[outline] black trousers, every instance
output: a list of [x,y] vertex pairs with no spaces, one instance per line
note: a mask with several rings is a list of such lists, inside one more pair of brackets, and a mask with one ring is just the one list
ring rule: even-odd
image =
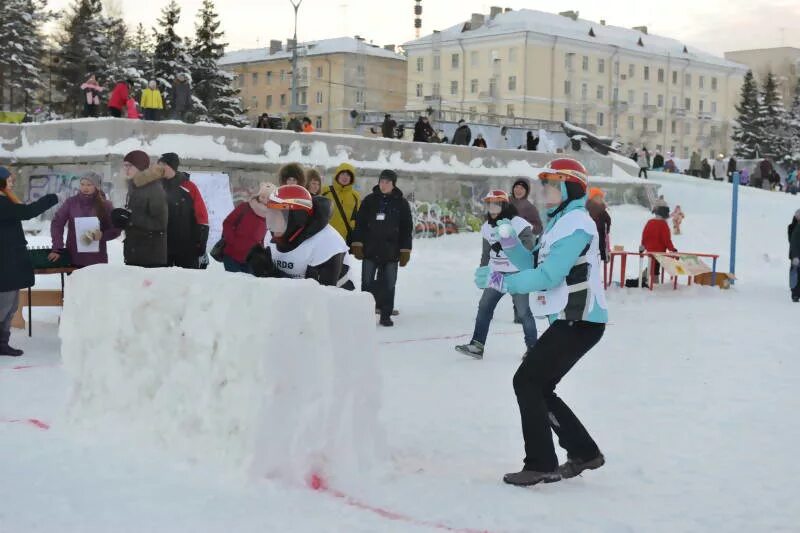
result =
[[361,291],[372,293],[375,300],[375,304],[380,313],[381,318],[390,318],[394,309],[395,289],[397,280],[399,263],[395,262],[378,263],[369,259],[362,260],[362,274]]
[[122,110],[120,109],[109,107],[108,109],[110,116],[118,118],[122,118]]
[[167,266],[172,267],[177,267],[189,269],[200,269],[200,258],[195,255],[188,255],[184,256],[168,256],[168,262]]
[[638,177],[642,177],[642,174],[644,174],[644,178],[647,179],[647,168],[641,167],[639,171]]
[[580,421],[565,403],[555,393],[556,386],[568,372],[601,338],[606,325],[589,322],[557,320],[540,337],[537,343],[530,350],[513,378],[513,383],[520,411],[525,448],[524,469],[542,472],[555,472],[559,466],[552,437],[553,430],[559,438],[559,445],[568,452],[569,457],[590,460],[599,454],[599,448]]

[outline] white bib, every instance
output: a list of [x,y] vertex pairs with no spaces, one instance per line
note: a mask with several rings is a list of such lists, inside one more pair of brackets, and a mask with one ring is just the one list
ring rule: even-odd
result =
[[271,242],[272,234],[268,230],[264,244],[270,248],[273,262],[278,269],[291,278],[305,278],[308,267],[314,267],[326,262],[335,255],[348,252],[347,245],[339,233],[332,226],[328,225],[325,228],[305,241],[296,248],[288,252],[280,252],[277,248],[276,244]]
[[[519,271],[508,258],[503,250],[496,252],[490,249],[489,256],[489,265],[492,271],[507,273],[515,273]],[[499,238],[495,227],[490,226],[486,221],[481,228],[482,237],[489,243],[490,247],[499,241]],[[517,235],[527,228],[532,228],[531,224],[516,215],[510,222]]]

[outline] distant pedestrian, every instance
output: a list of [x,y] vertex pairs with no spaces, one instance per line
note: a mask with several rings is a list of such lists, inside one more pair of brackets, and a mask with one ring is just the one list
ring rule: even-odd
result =
[[143,90],[140,104],[144,114],[144,119],[150,121],[158,121],[164,108],[163,99],[160,91],[155,80],[151,80],[149,83],[147,88]]
[[486,148],[487,148],[487,144],[482,134],[478,134],[474,142],[473,143],[473,147]]
[[81,86],[81,88],[84,92],[84,117],[97,117],[100,103],[100,96],[103,90],[103,89],[98,83],[94,74],[92,74]]
[[526,149],[529,151],[537,151],[540,140],[538,136],[534,136],[533,132],[528,131],[526,137]]
[[381,128],[382,138],[395,138],[395,133],[397,126],[397,121],[393,120],[391,114],[386,114],[383,122]]
[[189,78],[185,73],[179,73],[176,77],[172,89],[173,120],[174,119],[186,122],[192,109],[192,89]]
[[302,131],[305,133],[313,133],[315,130],[309,117],[304,117],[302,123]]
[[121,81],[116,84],[111,94],[108,104],[109,113],[112,117],[119,118],[123,117],[123,110],[126,110],[130,96],[129,92],[133,84],[131,80]]
[[472,135],[471,130],[464,120],[459,120],[457,128],[453,136],[452,144],[454,145],[469,146],[472,139]]

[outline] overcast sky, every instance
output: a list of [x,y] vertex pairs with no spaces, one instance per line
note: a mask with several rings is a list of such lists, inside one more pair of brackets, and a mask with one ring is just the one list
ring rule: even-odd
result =
[[[719,55],[728,50],[782,46],[800,47],[800,0],[673,0],[657,2],[605,0],[572,0],[566,3],[541,0],[506,0],[502,2],[488,2],[481,0],[423,0],[423,35],[468,20],[472,12],[487,13],[492,5],[517,9],[527,8],[553,12],[562,9],[579,10],[581,18],[598,21],[603,18],[611,25],[628,27],[646,25],[650,32],[679,39],[688,44]],[[298,36],[300,41],[343,36],[361,35],[377,44],[400,44],[414,38],[413,17],[414,0],[303,0],[300,10]],[[285,40],[293,34],[293,9],[289,0],[216,0],[230,50],[263,46],[271,39]],[[153,26],[166,0],[107,0],[117,4],[132,27],[140,22],[147,27]],[[179,0],[183,10],[179,31],[182,36],[194,35],[195,14],[203,0]],[[58,9],[67,5],[73,0],[50,0],[50,7]]]

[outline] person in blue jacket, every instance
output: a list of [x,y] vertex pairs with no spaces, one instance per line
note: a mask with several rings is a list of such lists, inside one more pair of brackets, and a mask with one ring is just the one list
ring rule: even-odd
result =
[[[512,380],[521,415],[525,452],[523,470],[503,476],[506,483],[521,486],[549,483],[576,476],[586,470],[600,468],[605,462],[603,454],[578,418],[556,394],[555,387],[568,372],[603,336],[608,316],[599,257],[599,239],[595,225],[585,208],[588,174],[582,164],[574,160],[565,158],[552,160],[539,177],[543,185],[549,220],[537,248],[532,252],[523,247],[509,221],[499,222],[497,232],[506,257],[519,269],[519,273],[505,274],[483,267],[475,271],[476,286],[513,294],[529,294],[533,315],[548,318],[551,324],[527,354]],[[567,461],[559,467],[552,438],[553,431],[558,435],[560,446],[567,450]],[[531,253],[538,254],[535,268],[531,268]]]

